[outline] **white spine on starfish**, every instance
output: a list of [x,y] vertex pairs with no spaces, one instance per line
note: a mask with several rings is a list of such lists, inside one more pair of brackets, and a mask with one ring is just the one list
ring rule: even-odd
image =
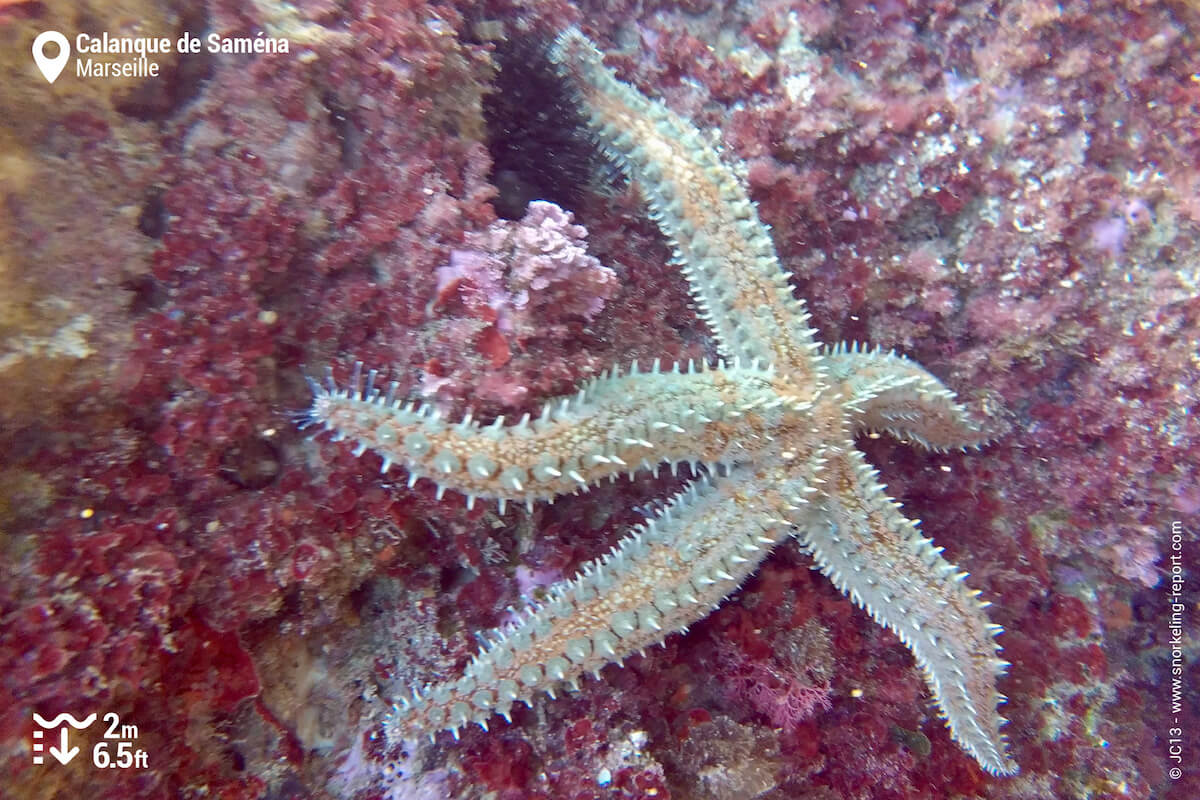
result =
[[506,426],[502,418],[486,426],[467,419],[454,424],[438,417],[430,408],[405,404],[375,388],[375,373],[369,374],[364,387],[359,365],[348,388],[339,388],[330,376],[323,386],[314,382],[309,421],[333,431],[336,438],[357,442],[356,453],[374,451],[383,458],[385,471],[394,463],[406,468],[411,482],[425,476],[437,483],[440,493],[450,488],[469,498],[546,500],[587,487],[608,477],[680,462],[731,465],[749,459],[760,430],[779,426],[783,417],[809,408],[800,398],[780,395],[773,370],[729,365],[717,371],[695,367],[662,371],[656,361],[651,371],[609,376],[589,382],[574,396],[548,402],[539,415]]
[[797,383],[811,382],[813,367],[812,353],[817,347],[803,302],[793,297],[789,282],[779,263],[771,238],[739,178],[690,122],[619,81],[604,64],[598,49],[577,30],[571,28],[559,36],[549,55],[573,89],[601,146],[626,174],[638,182],[654,218],[670,241],[703,319],[710,325],[724,353],[776,364]]

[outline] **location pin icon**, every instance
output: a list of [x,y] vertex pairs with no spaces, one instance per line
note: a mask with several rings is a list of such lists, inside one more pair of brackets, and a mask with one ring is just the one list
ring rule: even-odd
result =
[[[53,84],[66,65],[70,55],[70,47],[67,38],[57,31],[45,31],[37,36],[33,43],[32,52],[36,65],[49,83]],[[47,57],[44,52],[46,45],[51,42],[58,45],[58,55],[52,58]]]

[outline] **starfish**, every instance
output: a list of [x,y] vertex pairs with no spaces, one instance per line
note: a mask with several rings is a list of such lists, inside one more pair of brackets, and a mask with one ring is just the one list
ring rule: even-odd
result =
[[978,592],[898,508],[854,444],[856,434],[879,431],[937,450],[981,446],[988,437],[938,380],[911,360],[855,344],[826,347],[817,342],[802,301],[795,298],[767,231],[736,172],[690,122],[617,79],[585,35],[571,28],[556,39],[549,56],[580,104],[597,143],[641,190],[687,279],[699,314],[712,330],[723,357],[718,363],[612,371],[514,424],[446,420],[427,406],[399,401],[395,382],[385,393],[357,364],[348,386],[312,383],[314,398],[307,420],[382,456],[385,473],[394,463],[407,469],[410,487],[422,476],[465,496],[469,507],[479,498],[531,504],[584,490],[603,479],[685,462],[695,478],[606,554],[549,589],[547,599],[520,612],[516,621],[482,638],[485,644],[460,676],[414,690],[396,703],[384,726],[390,740],[407,740],[476,723],[486,730],[494,713],[509,719],[513,703],[578,685],[578,679],[686,629],[735,591],[775,546],[793,536],[835,585],[910,648],[953,737],[986,771],[1003,776],[1018,771],[1006,752],[995,680],[1006,668]]

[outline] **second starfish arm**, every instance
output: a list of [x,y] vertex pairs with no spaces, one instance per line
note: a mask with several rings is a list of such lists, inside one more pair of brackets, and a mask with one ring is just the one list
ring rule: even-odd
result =
[[408,469],[410,484],[424,476],[438,483],[439,494],[447,489],[461,492],[472,505],[476,497],[532,502],[578,491],[609,477],[681,462],[730,465],[748,460],[763,432],[777,428],[785,416],[805,413],[811,407],[799,397],[780,392],[783,385],[773,371],[727,364],[718,369],[660,370],[657,361],[651,370],[601,378],[588,383],[575,395],[550,401],[536,419],[528,416],[509,426],[501,418],[486,426],[467,419],[457,423],[448,422],[427,407],[404,404],[373,389],[372,377],[364,388],[359,367],[348,388],[339,388],[330,377],[325,386],[313,383],[314,398],[307,419],[334,432],[335,437],[357,442],[356,454],[374,450],[384,459],[384,472],[394,463]]
[[561,33],[549,54],[577,95],[582,110],[607,155],[637,184],[647,199],[651,214],[671,244],[702,317],[711,328],[724,354],[775,365],[799,384],[816,384],[812,353],[818,348],[804,303],[793,296],[787,276],[779,262],[768,228],[761,221],[739,177],[691,122],[619,80],[604,63],[599,50],[575,28]]
[[838,387],[851,413],[851,425],[855,433],[873,431],[886,432],[901,440],[910,440],[929,449],[944,450],[980,446],[991,438],[956,400],[954,394],[935,377],[914,361],[894,354],[854,344],[839,344],[820,353],[820,361],[827,371],[831,383]]
[[989,622],[976,592],[965,587],[965,574],[941,557],[941,550],[920,534],[914,522],[903,516],[875,478],[875,472],[856,449],[848,448],[830,458],[824,476],[828,483],[824,500],[798,519],[798,537],[833,583],[881,624],[892,630],[913,653],[953,738],[989,772],[999,775],[1016,774],[1018,766],[1008,757],[997,706],[1003,699],[994,686],[997,677],[1008,667],[994,638],[1001,628]]
[[516,622],[485,637],[487,644],[458,678],[413,691],[411,698],[400,699],[384,727],[391,741],[435,736],[440,729],[457,733],[472,721],[485,729],[494,713],[508,718],[514,701],[530,702],[537,692],[553,695],[565,686],[574,687],[585,673],[596,674],[609,663],[619,662],[705,617],[747,578],[775,544],[787,536],[792,526],[776,509],[785,502],[779,489],[759,491],[749,473],[738,468],[727,479],[700,479],[674,498],[662,511],[621,541],[609,554],[586,564],[575,577],[550,587],[548,600],[521,613]]

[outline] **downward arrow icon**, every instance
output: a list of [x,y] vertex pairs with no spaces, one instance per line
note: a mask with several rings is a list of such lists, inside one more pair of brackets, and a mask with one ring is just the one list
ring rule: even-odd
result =
[[79,750],[78,746],[68,749],[68,738],[67,729],[65,726],[61,728],[60,747],[56,747],[52,745],[49,749],[50,754],[56,758],[60,764],[64,765],[68,763],[78,754]]

